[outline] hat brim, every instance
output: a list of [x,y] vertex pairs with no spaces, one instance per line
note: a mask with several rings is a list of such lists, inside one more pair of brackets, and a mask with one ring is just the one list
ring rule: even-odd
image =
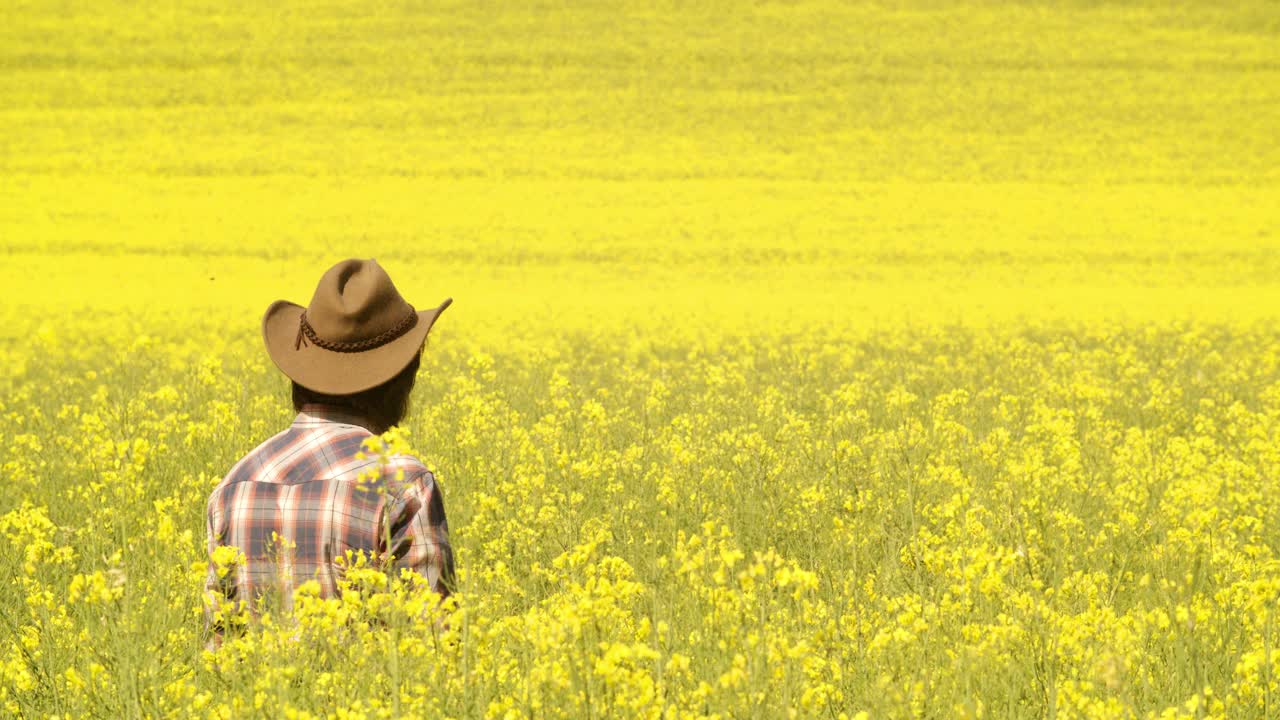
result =
[[418,320],[412,329],[394,340],[378,347],[363,352],[339,352],[328,350],[307,342],[297,345],[301,314],[307,309],[289,301],[277,301],[268,308],[262,322],[262,332],[268,353],[274,363],[287,377],[305,387],[317,392],[334,395],[344,395],[364,391],[388,381],[407,366],[423,346],[431,328],[438,317],[453,301],[448,297],[439,307],[418,311]]

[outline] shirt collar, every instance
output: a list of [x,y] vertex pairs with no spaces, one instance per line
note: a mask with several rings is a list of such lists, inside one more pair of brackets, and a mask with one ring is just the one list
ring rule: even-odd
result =
[[314,426],[326,423],[332,423],[359,426],[373,433],[371,421],[350,408],[316,403],[308,403],[303,405],[293,423],[294,426]]

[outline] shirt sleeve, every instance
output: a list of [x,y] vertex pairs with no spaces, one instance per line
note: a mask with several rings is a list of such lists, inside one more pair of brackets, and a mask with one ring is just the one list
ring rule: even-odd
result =
[[[396,567],[411,569],[427,580],[431,588],[445,598],[454,591],[454,556],[449,540],[447,520],[441,491],[431,471],[423,471],[394,502],[387,516],[391,526],[389,534],[390,548]],[[379,532],[380,540],[384,533]]]

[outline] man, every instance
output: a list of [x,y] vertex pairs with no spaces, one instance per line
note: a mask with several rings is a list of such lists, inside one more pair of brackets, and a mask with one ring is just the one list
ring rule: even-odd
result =
[[451,298],[431,310],[417,311],[400,296],[387,273],[374,260],[345,260],[325,272],[307,308],[283,300],[270,305],[263,320],[263,335],[270,358],[292,382],[292,397],[297,416],[287,429],[262,443],[233,466],[211,494],[207,508],[209,572],[206,584],[206,621],[220,642],[224,609],[241,602],[254,613],[265,595],[289,606],[293,590],[306,581],[317,579],[324,597],[334,595],[350,552],[365,553],[377,562],[418,572],[443,597],[450,593],[454,567],[442,497],[432,473],[416,458],[399,454],[383,462],[362,452],[364,441],[403,421],[428,332]]

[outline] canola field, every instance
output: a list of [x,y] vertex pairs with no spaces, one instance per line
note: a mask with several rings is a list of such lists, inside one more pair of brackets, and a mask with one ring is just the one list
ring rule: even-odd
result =
[[[15,0],[0,25],[0,717],[25,718],[1268,718],[1280,716],[1280,16],[1273,2],[632,2],[94,2]],[[353,567],[339,599],[300,589],[291,614],[271,614],[213,651],[202,632],[206,497],[234,461],[292,420],[287,384],[261,346],[260,315],[277,298],[306,303],[321,273],[339,259],[373,256],[418,308],[455,298],[430,335],[405,431],[386,453],[410,447],[438,472],[457,556],[461,591],[443,607],[413,579]]]

